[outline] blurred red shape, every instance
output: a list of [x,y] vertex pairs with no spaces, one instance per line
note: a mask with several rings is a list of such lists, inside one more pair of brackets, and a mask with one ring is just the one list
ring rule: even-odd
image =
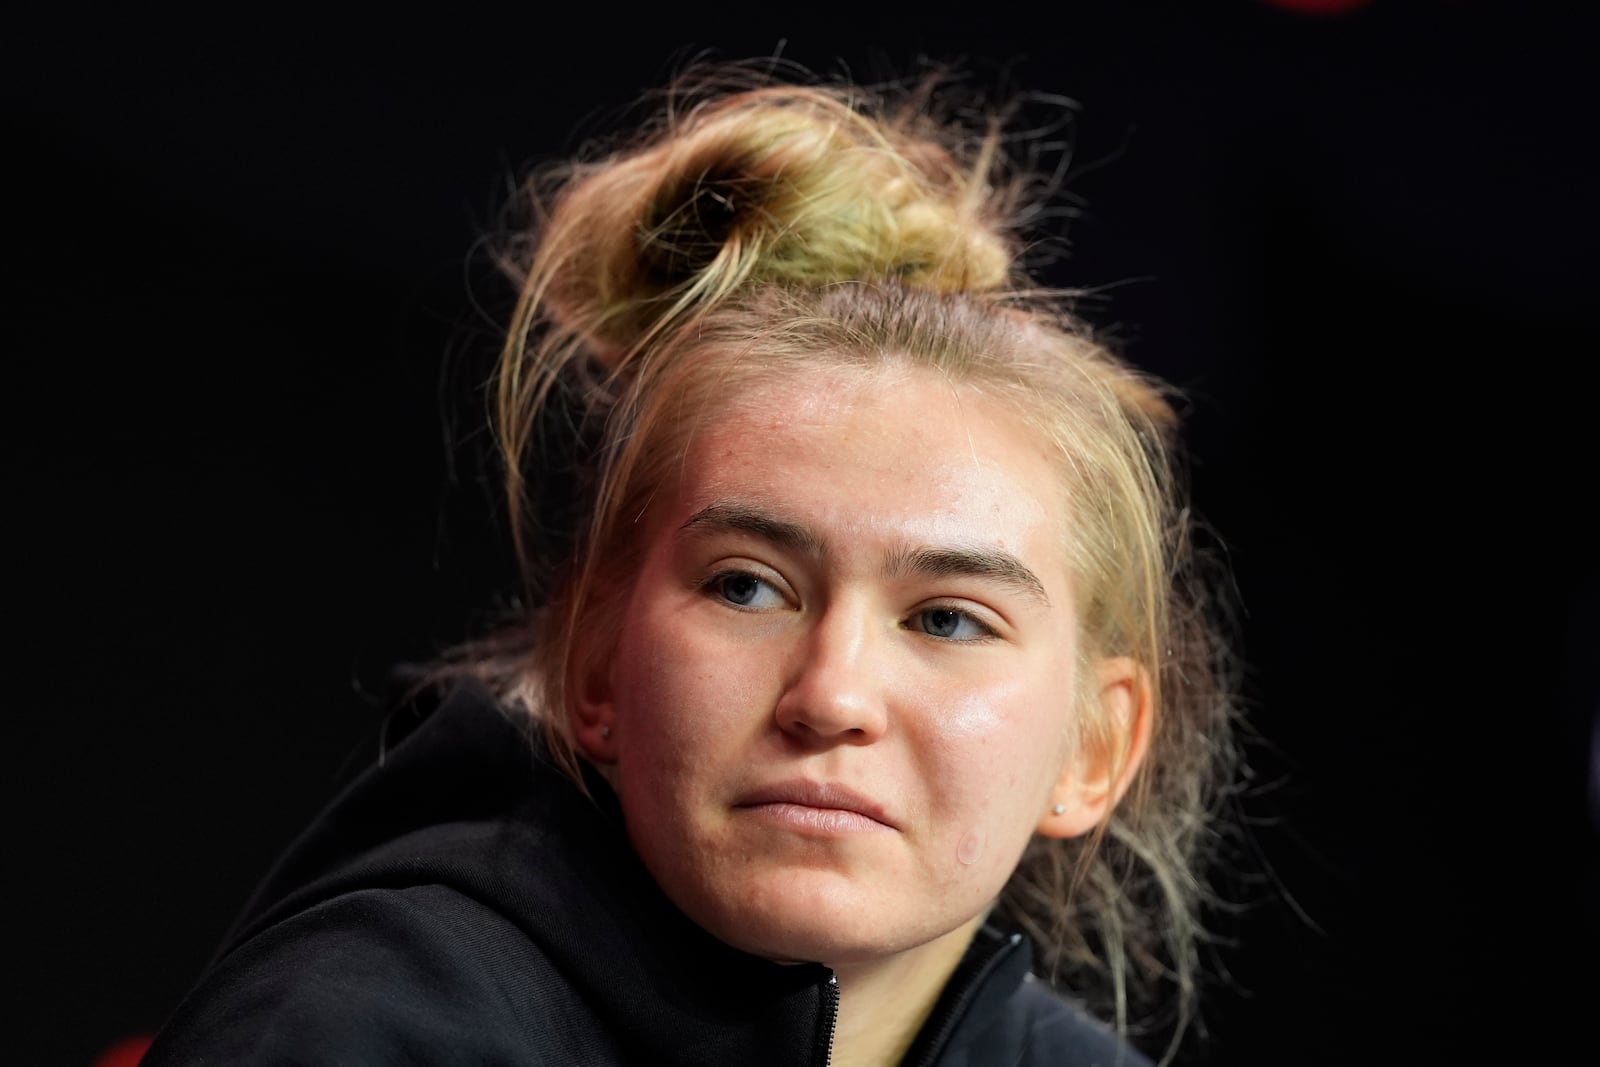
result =
[[1371,0],[1260,0],[1270,5],[1303,14],[1328,15],[1347,14],[1369,6]]
[[136,1035],[119,1040],[99,1055],[93,1062],[91,1067],[137,1067],[141,1060],[153,1041],[153,1035]]

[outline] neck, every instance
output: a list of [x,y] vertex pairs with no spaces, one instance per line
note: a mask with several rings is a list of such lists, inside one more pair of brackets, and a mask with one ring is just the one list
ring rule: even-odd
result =
[[921,1029],[948,980],[965,953],[983,918],[979,918],[933,941],[880,960],[832,967],[839,978],[840,997],[830,1067],[890,1067],[899,1063]]

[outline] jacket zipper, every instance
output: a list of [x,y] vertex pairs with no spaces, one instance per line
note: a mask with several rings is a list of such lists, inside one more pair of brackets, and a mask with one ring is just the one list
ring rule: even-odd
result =
[[831,1064],[833,1048],[837,1024],[837,1016],[840,997],[838,977],[831,971],[824,987],[825,1037],[820,1050],[823,1054],[822,1064],[826,1067]]

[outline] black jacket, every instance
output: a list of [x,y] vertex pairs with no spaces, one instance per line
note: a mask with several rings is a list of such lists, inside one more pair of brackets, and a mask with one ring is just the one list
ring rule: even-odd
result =
[[[821,965],[778,965],[731,949],[688,921],[660,892],[627,843],[614,793],[592,774],[587,798],[548,761],[523,725],[499,709],[483,689],[468,685],[455,689],[376,765],[354,782],[292,847],[264,883],[216,962],[166,1025],[143,1062],[148,1067],[176,1064],[679,1065],[822,1065],[827,1061],[838,992],[832,973]],[[1147,1061],[1029,975],[1031,952],[1022,936],[985,928],[961,963],[904,1063],[950,1065],[1147,1065]]]

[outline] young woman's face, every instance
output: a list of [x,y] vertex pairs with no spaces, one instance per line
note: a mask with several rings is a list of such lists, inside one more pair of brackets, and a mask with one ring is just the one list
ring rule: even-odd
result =
[[1049,447],[1002,405],[923,369],[868,371],[805,371],[735,396],[695,437],[679,483],[662,486],[643,525],[646,548],[612,654],[581,686],[579,739],[592,755],[612,763],[631,841],[664,891],[690,917],[728,943],[768,958],[845,964],[871,961],[969,932],[1008,880],[1071,758],[1076,618],[1063,547],[1072,525]]

